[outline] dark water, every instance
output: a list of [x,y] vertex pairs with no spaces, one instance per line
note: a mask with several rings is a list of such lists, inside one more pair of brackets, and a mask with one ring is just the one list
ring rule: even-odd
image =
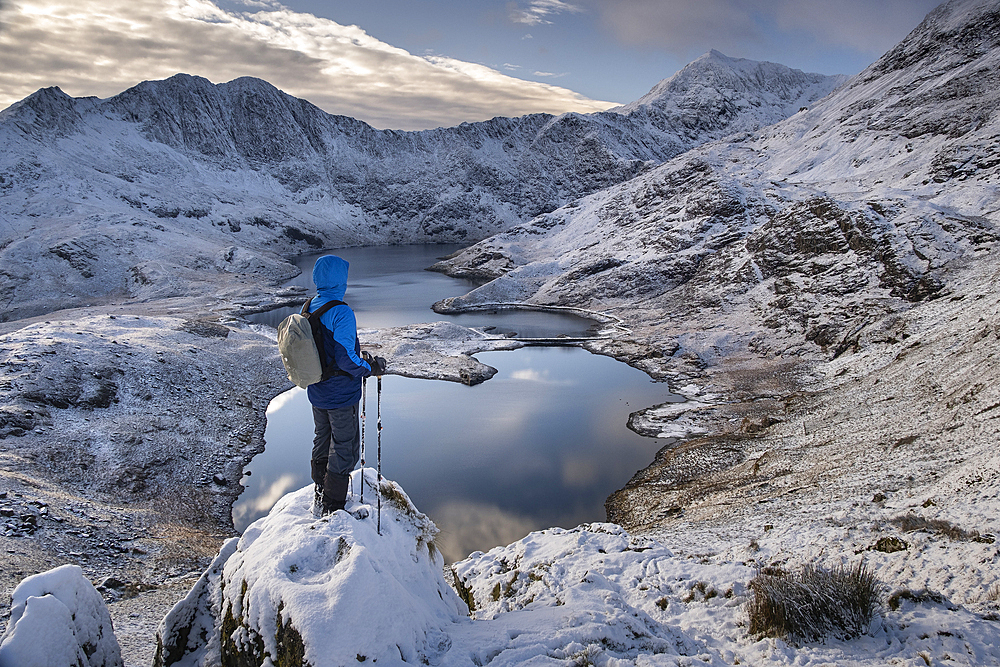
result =
[[[380,247],[349,248],[332,251],[350,263],[348,286],[344,299],[355,312],[359,328],[379,328],[445,320],[452,321],[467,327],[494,326],[497,333],[514,333],[523,338],[555,337],[562,333],[573,337],[586,336],[593,322],[570,314],[525,311],[521,312],[501,311],[495,314],[471,313],[456,315],[441,315],[430,310],[433,303],[447,297],[464,294],[477,286],[471,281],[455,279],[426,269],[444,256],[460,249],[461,245],[412,245]],[[310,273],[318,255],[301,256],[295,262],[304,272],[287,284],[303,286],[315,293]],[[283,308],[249,317],[251,321],[275,327],[289,314],[300,308]]]
[[[494,378],[473,388],[454,383],[387,376],[383,381],[382,474],[400,483],[417,506],[442,528],[438,543],[448,561],[521,538],[532,530],[555,526],[570,528],[584,521],[605,521],[604,499],[650,461],[663,442],[635,435],[625,427],[630,412],[672,399],[665,384],[651,382],[646,375],[619,362],[575,348],[533,347],[514,351],[482,353],[475,356],[500,371]],[[442,319],[427,307],[434,300],[463,292],[469,285],[412,267],[431,264],[441,252],[441,247],[391,248],[400,257],[391,269],[370,269],[385,248],[342,251],[359,283],[350,286],[346,300],[357,310],[359,326],[384,326]],[[244,478],[247,488],[234,508],[234,521],[239,531],[267,512],[284,493],[309,484],[309,460],[312,436],[311,410],[303,390],[294,389],[274,399],[268,411],[267,449],[248,466],[253,475]],[[544,336],[581,335],[592,323],[570,315],[546,319],[545,313],[506,312],[504,326],[520,331],[540,331]],[[369,380],[367,462],[373,468],[376,460],[375,411],[375,379]],[[400,301],[419,317],[404,323]],[[492,325],[489,314],[481,313],[476,325]]]

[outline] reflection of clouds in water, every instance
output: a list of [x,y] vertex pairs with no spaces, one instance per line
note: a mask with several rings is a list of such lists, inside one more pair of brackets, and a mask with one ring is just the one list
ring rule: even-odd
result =
[[597,461],[591,458],[571,457],[566,457],[562,462],[562,481],[565,486],[572,487],[587,487],[599,481],[602,476],[602,470]]
[[306,390],[296,387],[288,391],[282,393],[275,397],[269,404],[266,411],[266,415],[269,416],[281,409],[294,400],[297,395],[305,391]]
[[542,383],[557,386],[569,386],[575,384],[569,379],[555,380],[550,377],[550,372],[547,368],[543,372],[530,368],[512,371],[509,378],[515,380]]
[[471,552],[477,550],[487,550],[495,546],[507,545],[522,538],[533,530],[537,530],[541,527],[528,518],[503,511],[498,506],[459,501],[451,501],[436,509],[433,513],[432,518],[441,531],[436,541],[446,561],[450,563],[463,559]]
[[541,373],[534,369],[523,369],[521,370],[514,371],[510,374],[512,379],[519,380],[541,382],[546,380],[549,372]]
[[298,484],[295,476],[291,474],[283,474],[266,489],[262,491],[247,502],[235,505],[233,511],[234,523],[238,525],[242,523],[250,523],[249,519],[255,516],[266,514],[281,497]]

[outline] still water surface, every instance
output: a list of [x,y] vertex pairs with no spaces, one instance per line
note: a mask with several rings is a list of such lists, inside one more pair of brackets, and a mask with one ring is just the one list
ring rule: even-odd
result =
[[[442,531],[437,541],[448,562],[522,537],[530,531],[553,526],[572,527],[586,521],[605,521],[604,499],[650,461],[663,442],[636,435],[624,426],[631,411],[675,398],[662,383],[652,383],[646,375],[622,363],[575,348],[531,347],[513,351],[479,353],[476,358],[498,369],[496,377],[474,388],[448,382],[386,376],[383,381],[383,475],[400,483],[419,509],[429,515]],[[467,291],[472,285],[421,269],[451,250],[437,246],[335,250],[351,263],[347,301],[355,309],[361,329],[449,319],[428,309],[435,300]],[[284,493],[308,485],[312,430],[311,410],[304,391],[296,388],[275,398],[269,408],[265,451],[252,460],[243,484],[247,487],[233,511],[238,531],[267,512]],[[592,322],[560,314],[506,312],[502,321],[483,312],[457,320],[469,326],[498,326],[532,337],[585,334]],[[375,378],[369,380],[367,459],[369,467],[375,465]],[[386,252],[392,251],[392,265],[386,265]]]

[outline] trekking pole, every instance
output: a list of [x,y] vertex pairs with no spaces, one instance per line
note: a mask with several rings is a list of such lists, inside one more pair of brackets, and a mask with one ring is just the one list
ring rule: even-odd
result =
[[361,473],[361,488],[360,501],[362,505],[364,504],[365,466],[365,422],[366,400],[366,390],[367,378],[362,378],[361,417],[360,454]]
[[381,408],[382,382],[382,378],[380,374],[377,378],[377,478],[378,482],[377,487],[378,506],[377,527],[377,534],[381,536],[381,483],[382,479],[381,470],[381,439],[382,431]]

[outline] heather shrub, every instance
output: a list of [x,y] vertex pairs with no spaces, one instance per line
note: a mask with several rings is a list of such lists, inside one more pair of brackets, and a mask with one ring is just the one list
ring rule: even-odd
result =
[[749,596],[746,605],[750,634],[757,637],[780,637],[792,643],[819,641],[827,637],[846,639],[860,635],[867,630],[881,604],[882,584],[864,565],[860,563],[852,568],[839,566],[830,570],[807,564],[798,574],[771,569],[759,571],[749,583]]

